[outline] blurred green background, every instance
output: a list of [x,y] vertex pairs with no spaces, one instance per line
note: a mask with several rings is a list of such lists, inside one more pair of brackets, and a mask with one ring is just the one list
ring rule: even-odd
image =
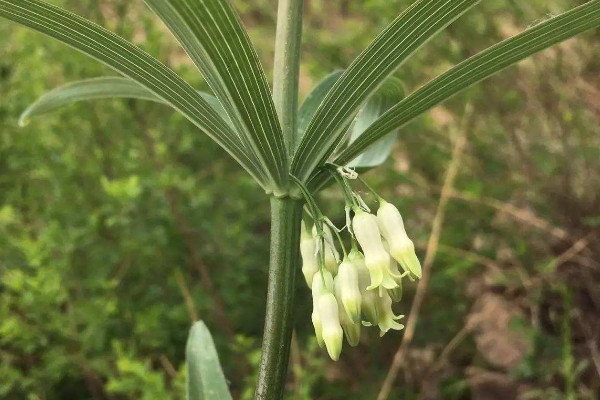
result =
[[[50,39],[0,19],[0,398],[33,400],[126,399],[184,399],[184,348],[191,320],[204,319],[213,334],[235,398],[251,399],[260,350],[266,293],[269,221],[268,199],[244,172],[218,147],[182,117],[157,104],[131,100],[112,100],[80,103],[36,119],[23,129],[17,126],[19,114],[41,94],[65,82],[114,73],[98,63]],[[389,398],[400,399],[598,399],[600,393],[600,33],[597,29],[542,53],[465,92],[402,129],[390,161],[364,176],[381,194],[400,208],[423,261],[429,241],[432,273],[413,339]],[[375,399],[403,335],[389,332],[381,341],[374,331],[364,335],[358,348],[345,348],[340,361],[334,364],[316,344],[310,320],[311,296],[302,279],[298,279],[295,330],[287,399]],[[300,86],[302,98],[327,72],[345,67],[411,0],[305,0],[306,5]],[[487,0],[430,43],[396,73],[410,91],[477,51],[584,0]],[[199,89],[206,85],[183,51],[140,0],[55,0],[51,1],[96,22],[133,41],[175,69]],[[272,65],[276,0],[235,0],[269,76]],[[325,190],[318,200],[334,221],[343,225],[343,198],[335,187]],[[449,164],[457,165],[457,177],[446,193],[448,205],[437,209]],[[409,284],[397,311],[408,315],[417,285]],[[441,226],[439,245],[429,239],[435,219]],[[463,153],[452,150],[464,140]]]

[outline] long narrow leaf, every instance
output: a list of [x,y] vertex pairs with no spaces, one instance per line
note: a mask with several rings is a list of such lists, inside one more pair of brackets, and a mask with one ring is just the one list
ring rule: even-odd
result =
[[[40,97],[33,103],[21,114],[19,122],[20,126],[25,126],[31,118],[54,111],[70,104],[77,102],[91,100],[113,98],[131,98],[145,100],[167,104],[160,98],[150,91],[131,79],[118,77],[99,77],[69,83],[51,90]],[[213,96],[207,93],[202,92],[198,92],[200,95],[222,118],[230,123],[229,118],[219,101]]]
[[256,53],[240,20],[228,0],[145,0],[155,13],[165,22],[199,69],[209,85],[226,109],[238,131],[266,168],[275,186],[274,190],[282,189],[288,178],[288,158],[281,129],[265,75]]
[[186,348],[187,380],[187,400],[231,400],[231,396],[220,364],[218,355],[211,335],[205,324],[201,321],[194,323],[189,335]]
[[386,78],[390,76],[412,54],[444,28],[481,0],[419,0],[406,10],[380,34],[368,48],[354,61],[335,85],[317,111],[304,136],[294,157],[292,165],[292,174],[304,180],[321,164],[330,156],[342,138],[345,128],[352,120],[365,100],[376,91]]
[[[350,144],[358,140],[371,124],[390,108],[403,99],[404,95],[404,88],[401,81],[395,78],[389,78],[384,84],[365,104],[358,114],[351,130],[350,139]],[[390,155],[392,146],[396,140],[397,130],[392,132],[371,146],[348,164],[349,167],[358,168],[371,168],[382,164]]]
[[0,16],[16,22],[52,37],[96,59],[114,69],[118,72],[136,81],[181,113],[212,138],[228,152],[262,185],[266,185],[262,168],[252,154],[245,149],[238,136],[194,89],[169,68],[136,46],[105,29],[83,18],[40,0],[0,0]]
[[298,111],[298,138],[294,142],[299,143],[315,113],[327,94],[331,89],[343,73],[343,71],[339,70],[331,73],[321,80],[312,90],[302,103]]
[[158,102],[164,101],[142,86],[128,78],[112,77],[101,77],[72,82],[56,88],[46,93],[40,97],[25,110],[20,117],[19,124],[24,127],[33,117],[54,111],[72,103],[81,101],[97,99],[112,98],[134,98]]
[[366,130],[359,139],[341,153],[336,162],[342,164],[347,163],[363,151],[370,145],[390,132],[401,127],[416,117],[468,87],[531,55],[592,28],[600,26],[600,0],[594,0],[543,22],[511,38],[505,40],[483,51],[459,64],[445,73],[434,79],[406,98],[391,109]]

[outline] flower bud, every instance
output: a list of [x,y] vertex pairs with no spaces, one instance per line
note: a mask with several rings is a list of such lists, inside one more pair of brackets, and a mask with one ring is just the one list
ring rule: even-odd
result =
[[379,287],[381,295],[382,288],[391,289],[398,286],[389,272],[390,256],[384,248],[376,219],[373,215],[366,213],[361,210],[357,210],[353,220],[353,228],[355,236],[361,247],[364,253],[366,266],[369,270],[371,279],[371,283],[368,289],[371,290]]
[[340,323],[337,300],[333,294],[328,292],[329,293],[324,293],[318,298],[317,309],[322,325],[322,337],[328,352],[333,361],[337,361],[342,350],[343,332]]
[[[324,256],[325,268],[333,275],[337,275],[338,266],[339,254],[334,244],[332,233],[329,227],[325,224],[323,224],[324,240]],[[316,226],[313,226],[312,233],[313,237],[317,242],[317,248],[321,249],[320,240],[317,230]]]
[[341,286],[339,276],[334,279],[335,292],[335,296],[338,303],[338,311],[340,318],[340,323],[344,332],[346,339],[350,346],[354,347],[354,346],[358,345],[360,338],[360,332],[361,326],[360,321],[354,322],[350,319],[345,310],[344,305],[341,300]]
[[414,249],[414,244],[408,237],[406,233],[401,215],[397,208],[389,202],[382,201],[377,213],[377,223],[382,234],[389,244],[390,248],[390,253],[395,260],[407,271],[420,279],[422,275],[421,266]]
[[378,325],[380,329],[380,336],[382,336],[386,333],[391,329],[396,330],[400,330],[404,328],[404,325],[400,324],[396,321],[404,317],[403,315],[395,316],[392,309],[392,300],[387,292],[385,292],[384,295],[379,298],[378,306],[379,314],[379,318]]
[[342,302],[345,312],[350,319],[355,322],[360,323],[361,309],[361,296],[359,288],[359,283],[358,272],[353,264],[346,258],[340,265],[338,270],[338,274],[336,278],[339,288],[339,295],[338,299]]
[[312,286],[312,281],[315,274],[318,270],[318,264],[316,256],[316,244],[312,236],[308,231],[303,220],[301,226],[301,230],[300,249],[302,260],[302,272],[310,289]]

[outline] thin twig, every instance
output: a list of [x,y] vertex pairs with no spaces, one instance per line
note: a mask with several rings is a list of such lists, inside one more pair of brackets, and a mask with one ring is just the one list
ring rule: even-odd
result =
[[590,356],[592,360],[599,378],[600,376],[600,351],[598,348],[598,339],[590,329],[585,323],[579,310],[576,311],[576,316],[584,334],[586,340],[586,344],[590,352]]
[[591,235],[593,234],[589,234],[575,242],[572,246],[549,263],[546,269],[547,271],[554,270],[575,257],[579,253],[587,247],[589,243]]
[[165,354],[160,354],[158,358],[161,365],[165,371],[169,376],[172,379],[174,379],[178,376],[177,371],[171,362]]
[[555,278],[555,270],[563,264],[575,258],[580,252],[586,248],[592,235],[593,234],[588,234],[588,235],[578,240],[565,251],[549,262],[542,272],[538,275],[530,279],[524,280],[522,282],[524,288],[528,289],[549,281]]
[[199,320],[199,319],[194,302],[193,298],[187,285],[184,278],[183,274],[178,267],[175,271],[175,278],[179,287],[187,307],[191,324]]
[[[517,207],[509,203],[487,197],[478,197],[458,191],[454,191],[450,194],[452,198],[489,207],[505,213],[513,217],[518,221],[526,224],[546,232],[558,239],[572,243],[577,244],[580,239],[572,236],[564,229],[551,224],[550,222],[534,214],[529,210]],[[600,263],[588,256],[581,254],[575,254],[572,258],[581,265],[596,270],[600,270]],[[579,249],[578,253],[584,249]]]
[[469,325],[464,325],[448,343],[442,351],[439,356],[437,360],[433,365],[432,372],[435,372],[440,370],[450,355],[467,336],[470,331]]
[[467,129],[471,108],[469,107],[466,111],[454,145],[452,158],[448,167],[435,217],[433,223],[432,230],[429,239],[423,266],[423,273],[414,298],[407,322],[404,335],[401,343],[395,355],[387,375],[383,383],[377,399],[380,400],[386,400],[390,393],[415,332],[417,319],[422,305],[429,281],[430,273],[436,255],[445,214],[446,208],[458,171],[460,163],[460,159],[466,144],[467,134]]
[[529,210],[517,207],[512,204],[488,197],[479,197],[466,193],[453,190],[450,194],[452,198],[483,205],[496,209],[501,212],[511,215],[517,219],[530,225],[547,232],[558,239],[563,240],[568,240],[569,236],[566,230],[552,225],[547,221],[535,215]]
[[451,255],[457,256],[483,265],[487,267],[496,274],[500,275],[504,277],[506,276],[500,265],[494,260],[472,251],[462,249],[442,244],[439,244],[438,251]]

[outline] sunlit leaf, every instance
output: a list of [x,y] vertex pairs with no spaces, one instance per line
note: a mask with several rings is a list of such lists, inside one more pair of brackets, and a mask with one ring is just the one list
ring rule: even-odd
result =
[[466,88],[533,54],[574,36],[582,32],[600,25],[600,0],[594,0],[560,15],[547,20],[511,38],[505,40],[483,51],[461,63],[433,80],[410,95],[391,109],[366,130],[360,138],[349,147],[335,161],[342,164],[350,161],[373,143],[393,131],[401,127],[426,111],[446,100]]
[[328,75],[316,85],[302,103],[298,111],[298,139],[295,143],[299,143],[315,113],[327,94],[344,72],[340,70],[332,72]]
[[[54,89],[44,94],[28,107],[20,116],[19,124],[23,126],[27,124],[31,118],[47,113],[51,112],[76,102],[91,100],[113,98],[131,98],[152,101],[167,104],[160,98],[150,91],[131,79],[118,77],[98,77],[69,83]],[[213,96],[204,92],[198,92],[207,103],[227,122],[231,124],[228,116],[219,101]]]
[[284,190],[288,177],[288,155],[266,77],[257,55],[239,18],[228,0],[144,0],[166,24],[194,62],[215,94],[227,111],[247,147],[252,150],[264,166],[273,182],[275,190]]
[[345,129],[355,116],[364,102],[378,89],[385,80],[417,50],[457,18],[479,2],[479,0],[419,0],[414,3],[389,25],[373,42],[348,68],[336,83],[319,107],[304,136],[294,157],[292,165],[292,173],[302,180],[306,180],[316,167],[324,163],[343,139]]
[[187,400],[229,400],[232,398],[230,393],[222,370],[217,352],[211,335],[204,322],[200,321],[195,323],[190,331],[186,348],[187,378]]
[[[384,84],[365,104],[358,114],[352,127],[350,135],[350,144],[356,141],[365,131],[371,124],[390,108],[399,102],[404,96],[404,88],[401,82],[395,78],[389,78]],[[371,168],[382,164],[389,157],[392,147],[396,140],[397,131],[393,131],[383,138],[371,146],[364,152],[349,163],[348,166],[358,168]]]
[[16,22],[52,37],[100,61],[126,76],[134,80],[180,112],[213,139],[227,151],[262,185],[266,184],[263,169],[254,155],[246,149],[238,136],[202,97],[192,87],[166,66],[136,46],[111,32],[79,16],[40,0],[0,0],[0,16]]

